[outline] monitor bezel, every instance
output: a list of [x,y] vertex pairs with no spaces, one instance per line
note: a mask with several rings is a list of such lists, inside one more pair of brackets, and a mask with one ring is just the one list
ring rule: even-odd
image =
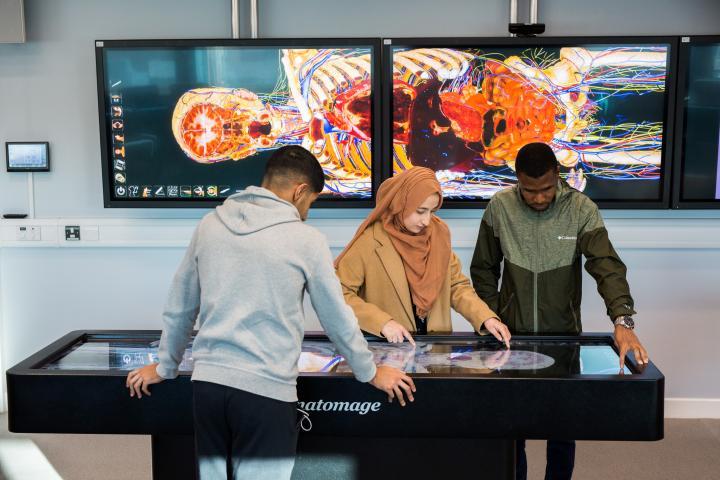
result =
[[[616,44],[620,45],[637,44],[665,44],[669,45],[664,112],[664,126],[661,165],[662,173],[659,198],[650,200],[592,200],[602,209],[666,209],[670,207],[671,194],[670,190],[673,159],[675,102],[678,36],[558,36],[556,37],[460,37],[456,38],[438,37],[403,37],[383,39],[383,79],[392,79],[392,49],[398,46],[409,47],[509,47],[522,45],[535,46],[559,46],[589,44]],[[383,86],[383,153],[386,157],[383,161],[383,178],[389,178],[392,173],[392,158],[393,151],[391,123],[392,109],[392,81],[384,81]],[[490,200],[471,199],[444,199],[442,207],[457,209],[484,209]]]
[[381,101],[381,39],[368,37],[356,38],[291,38],[255,39],[160,39],[126,40],[95,40],[95,54],[103,192],[103,208],[212,208],[222,203],[225,199],[186,199],[177,198],[155,199],[118,199],[114,194],[112,178],[112,157],[109,153],[111,146],[105,117],[107,94],[105,87],[104,52],[113,48],[178,48],[201,47],[285,47],[289,48],[310,47],[365,47],[371,49],[373,74],[371,81],[373,91],[372,100],[372,164],[371,197],[366,199],[346,198],[319,198],[312,207],[333,208],[365,208],[374,206],[376,192],[381,180],[381,164],[379,160],[382,150],[381,126],[382,122]]
[[720,199],[712,200],[708,199],[696,200],[684,199],[682,195],[683,186],[685,155],[686,99],[688,84],[690,53],[693,44],[720,44],[720,35],[693,35],[689,36],[681,36],[678,49],[678,71],[676,102],[676,126],[677,138],[675,145],[672,178],[673,187],[672,198],[672,209],[720,209]]

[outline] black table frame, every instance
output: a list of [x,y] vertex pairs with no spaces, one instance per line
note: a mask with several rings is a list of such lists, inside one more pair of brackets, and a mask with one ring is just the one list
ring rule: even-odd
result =
[[[418,389],[415,402],[404,409],[396,403],[388,404],[383,393],[356,381],[350,374],[302,373],[298,379],[298,394],[301,401],[382,402],[379,411],[363,415],[350,412],[311,412],[312,430],[301,434],[300,456],[304,445],[316,445],[311,450],[316,452],[322,448],[317,441],[342,438],[388,440],[395,438],[426,439],[430,442],[442,439],[477,440],[496,447],[506,465],[514,463],[514,439],[636,440],[658,440],[663,438],[664,376],[653,364],[640,367],[629,356],[626,362],[633,375],[572,375],[549,377],[541,375],[524,376],[411,374]],[[159,338],[160,331],[73,331],[7,371],[9,431],[26,433],[152,434],[154,478],[168,478],[189,468],[178,461],[178,449],[191,450],[192,412],[190,372],[182,372],[177,379],[152,386],[153,395],[140,400],[129,397],[125,385],[126,371],[107,371],[47,370],[40,367],[58,358],[74,345],[91,337],[97,339],[147,342]],[[587,333],[577,336],[517,336],[512,339],[523,341],[570,340],[586,343],[602,342],[615,348],[610,335]],[[426,336],[428,340],[465,340],[496,342],[491,338],[465,333]],[[306,340],[327,340],[321,333],[308,333]],[[510,478],[506,471],[497,478]],[[368,342],[383,341],[369,336]]]

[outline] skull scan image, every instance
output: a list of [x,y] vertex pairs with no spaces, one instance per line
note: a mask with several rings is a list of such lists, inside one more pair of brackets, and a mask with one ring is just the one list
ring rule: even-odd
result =
[[292,49],[268,50],[268,55],[278,54],[278,82],[273,92],[257,92],[241,87],[205,87],[188,90],[178,99],[172,118],[172,129],[175,140],[187,157],[197,163],[208,164],[230,161],[241,161],[258,153],[291,144],[303,145],[317,157],[326,175],[326,193],[338,195],[370,196],[372,126],[371,56],[368,49]]

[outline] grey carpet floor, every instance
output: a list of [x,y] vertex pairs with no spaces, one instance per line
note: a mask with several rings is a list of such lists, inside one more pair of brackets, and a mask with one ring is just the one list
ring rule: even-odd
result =
[[[720,420],[666,420],[665,440],[657,442],[578,442],[574,478],[578,480],[612,479],[651,480],[720,480]],[[7,415],[0,415],[0,450],[4,442],[21,439],[31,439],[63,480],[132,480],[149,479],[151,475],[150,438],[146,436],[60,435],[34,434],[28,435],[12,434],[7,432]],[[544,471],[545,442],[529,441],[527,447],[530,479],[542,479]],[[13,470],[0,464],[0,479],[4,470]],[[10,461],[21,462],[21,457]],[[34,477],[26,480],[42,480]],[[443,476],[433,475],[435,479]]]

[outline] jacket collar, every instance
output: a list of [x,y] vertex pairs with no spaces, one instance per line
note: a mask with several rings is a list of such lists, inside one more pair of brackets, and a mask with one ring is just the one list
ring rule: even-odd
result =
[[400,256],[397,252],[389,236],[383,227],[381,221],[378,221],[373,224],[373,235],[375,240],[380,244],[375,250],[385,270],[393,285],[398,297],[402,304],[411,321],[414,322],[414,314],[412,310],[412,303],[411,296],[403,262]]

